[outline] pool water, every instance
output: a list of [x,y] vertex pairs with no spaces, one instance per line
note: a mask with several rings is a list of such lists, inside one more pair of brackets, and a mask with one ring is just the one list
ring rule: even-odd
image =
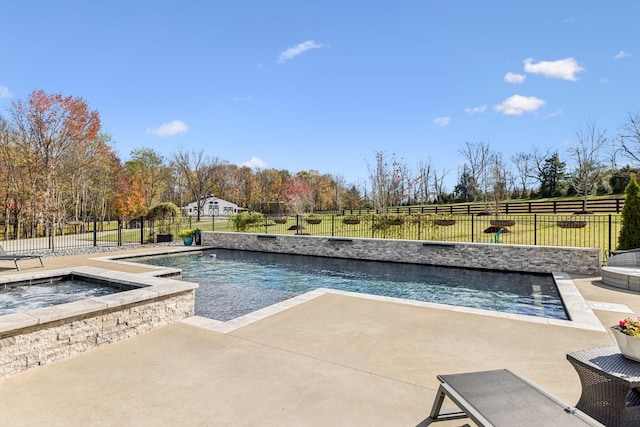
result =
[[120,289],[113,287],[75,279],[70,279],[66,280],[56,280],[49,283],[10,285],[0,285],[0,316],[20,312],[66,303],[89,298],[112,294],[120,291]]
[[500,272],[384,262],[218,249],[208,252],[141,258],[136,262],[182,269],[182,279],[200,284],[196,290],[195,315],[226,321],[318,288],[328,288],[377,295],[558,319],[568,319],[552,275]]

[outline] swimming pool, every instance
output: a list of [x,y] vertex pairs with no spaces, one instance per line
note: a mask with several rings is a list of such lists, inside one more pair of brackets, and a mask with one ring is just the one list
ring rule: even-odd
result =
[[551,275],[516,273],[358,260],[218,249],[218,251],[140,258],[135,261],[147,264],[182,269],[182,279],[199,283],[195,299],[195,315],[226,321],[318,288],[326,288],[377,295],[558,319],[569,319]]

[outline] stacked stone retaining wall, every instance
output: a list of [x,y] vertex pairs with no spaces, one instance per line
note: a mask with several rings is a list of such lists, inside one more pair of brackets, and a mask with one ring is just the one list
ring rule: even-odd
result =
[[409,263],[507,271],[542,273],[550,273],[556,271],[585,275],[599,275],[601,264],[600,250],[596,248],[559,247],[474,243],[468,243],[380,239],[348,238],[331,238],[314,236],[267,235],[244,233],[212,232],[202,232],[202,244],[219,248],[281,253]]

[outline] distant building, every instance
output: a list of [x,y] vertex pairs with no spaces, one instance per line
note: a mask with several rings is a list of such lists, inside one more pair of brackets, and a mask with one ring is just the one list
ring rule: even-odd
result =
[[[237,204],[212,196],[208,196],[204,198],[204,202],[201,213],[201,216],[214,216],[236,214],[245,209],[239,208]],[[198,203],[194,201],[181,208],[183,215],[193,216],[197,216]]]

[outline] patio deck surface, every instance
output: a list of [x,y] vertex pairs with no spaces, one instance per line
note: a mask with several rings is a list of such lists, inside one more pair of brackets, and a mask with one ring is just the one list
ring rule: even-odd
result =
[[[325,294],[226,333],[208,329],[206,320],[195,318],[0,380],[0,426],[399,426],[425,425],[438,385],[436,375],[481,370],[506,368],[530,379],[569,404],[577,403],[581,383],[566,357],[567,352],[614,344],[613,338],[605,332],[515,320],[502,317],[408,305],[335,294]],[[576,285],[604,326],[612,325],[632,312],[640,314],[640,295],[605,286],[596,277],[573,277]],[[78,265],[90,265],[132,272],[148,271],[147,267],[106,263],[93,255],[45,258],[45,268],[52,269]],[[433,423],[437,426],[474,425],[467,418]],[[15,270],[5,269],[0,274],[15,274]],[[126,251],[132,253],[150,250],[145,248]]]

